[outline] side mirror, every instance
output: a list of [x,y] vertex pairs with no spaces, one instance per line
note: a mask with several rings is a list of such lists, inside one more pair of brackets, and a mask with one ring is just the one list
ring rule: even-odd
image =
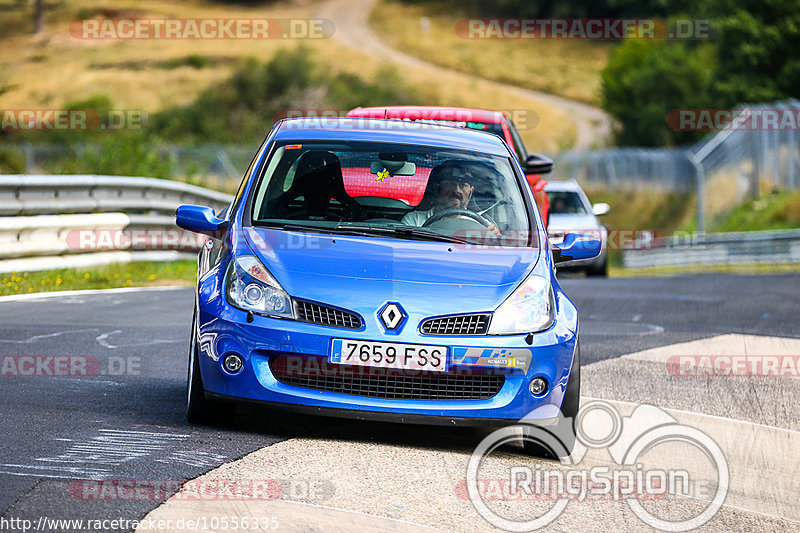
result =
[[213,237],[217,237],[220,230],[224,230],[227,224],[224,220],[216,217],[212,208],[208,207],[192,205],[183,205],[177,208],[176,217],[176,224],[180,227],[198,233],[204,234]]
[[610,205],[606,203],[598,203],[592,205],[592,211],[595,216],[601,216],[607,214],[610,210]]
[[554,262],[558,264],[564,263],[570,261],[589,259],[596,257],[601,253],[602,244],[600,239],[577,233],[567,233],[562,242],[557,245],[551,245]]
[[525,171],[526,173],[541,174],[551,173],[555,161],[548,157],[540,154],[529,154],[524,163]]

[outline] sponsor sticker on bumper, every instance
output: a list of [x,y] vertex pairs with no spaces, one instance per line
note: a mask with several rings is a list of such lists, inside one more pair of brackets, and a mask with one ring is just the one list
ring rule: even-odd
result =
[[512,368],[527,371],[532,361],[532,351],[528,349],[488,348],[460,347],[454,347],[452,351],[451,363],[457,365],[485,366],[499,368]]

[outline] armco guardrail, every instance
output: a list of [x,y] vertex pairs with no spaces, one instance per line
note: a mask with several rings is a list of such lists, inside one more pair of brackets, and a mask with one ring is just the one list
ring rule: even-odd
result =
[[175,181],[152,178],[111,176],[77,175],[0,175],[0,215],[56,214],[123,211],[128,212],[146,212],[153,211],[174,215],[175,209],[182,204],[195,204],[208,205],[219,211],[228,205],[231,199],[230,195]]
[[194,255],[185,253],[198,249],[202,240],[174,225],[174,212],[180,204],[197,204],[210,206],[220,213],[233,199],[230,195],[178,182],[151,178],[105,176],[42,176],[0,175],[0,215],[0,244],[0,272],[43,270],[53,268],[79,268],[93,265],[136,260],[171,260]]
[[635,246],[623,253],[623,265],[629,268],[659,268],[701,266],[774,264],[800,263],[800,228],[790,230],[762,231],[731,233],[710,233],[662,239],[641,247]]

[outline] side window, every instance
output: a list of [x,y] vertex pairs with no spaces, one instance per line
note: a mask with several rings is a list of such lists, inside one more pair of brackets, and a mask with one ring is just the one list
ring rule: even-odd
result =
[[520,136],[518,131],[511,120],[508,118],[507,124],[512,138],[513,146],[515,152],[521,164],[525,165],[524,164],[526,160],[528,155],[524,144]]

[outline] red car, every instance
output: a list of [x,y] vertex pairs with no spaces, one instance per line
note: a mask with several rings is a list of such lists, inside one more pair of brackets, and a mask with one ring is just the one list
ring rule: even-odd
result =
[[536,154],[529,154],[517,130],[508,114],[504,112],[469,108],[426,106],[390,106],[388,107],[360,107],[349,111],[345,116],[356,118],[379,118],[408,120],[478,130],[498,135],[509,145],[517,156],[525,172],[527,180],[531,188],[543,222],[547,225],[549,210],[549,201],[544,189],[547,182],[540,175],[552,171],[553,161],[548,157]]

